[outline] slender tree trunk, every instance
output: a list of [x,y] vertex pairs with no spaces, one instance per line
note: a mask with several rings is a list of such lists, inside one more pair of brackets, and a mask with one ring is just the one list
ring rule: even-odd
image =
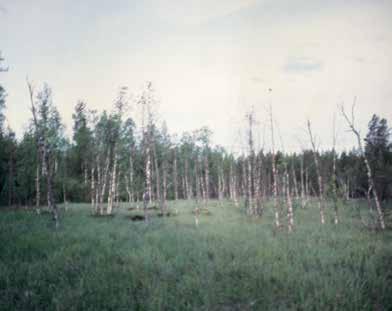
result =
[[[195,176],[196,194],[196,203],[199,204],[200,200],[200,186],[199,167],[199,163],[198,159],[196,159],[195,164]],[[204,195],[204,190],[203,193]]]
[[133,163],[133,159],[132,157],[133,155],[132,152],[129,160],[130,164],[129,181],[129,201],[130,203],[134,201],[134,190],[133,186],[134,182],[134,170]]
[[40,165],[41,164],[37,163],[36,174],[35,187],[36,185],[36,210],[39,215],[40,213],[40,202],[41,198],[40,181]]
[[148,205],[150,200],[148,192],[148,190],[146,190],[143,195],[143,205],[144,215],[144,219],[145,223],[148,223],[149,221],[148,209]]
[[47,142],[48,136],[47,138],[48,133],[39,126],[37,117],[36,112],[36,107],[34,103],[34,92],[32,84],[27,81],[30,96],[31,108],[35,127],[37,147],[38,147],[39,159],[41,159],[43,169],[45,169],[47,185],[47,195],[48,207],[52,212],[53,217],[55,224],[56,230],[59,226],[59,219],[58,210],[56,205],[54,201],[53,192],[53,177],[50,164],[50,152],[49,147]]
[[309,180],[309,176],[308,167],[305,171],[305,195],[307,199],[310,197],[311,193],[310,194]]
[[227,181],[226,181],[224,168],[222,166],[222,183],[221,181],[222,187],[222,199],[224,199],[227,193]]
[[115,156],[111,174],[111,179],[109,188],[108,199],[107,211],[106,211],[108,215],[112,214],[113,207],[115,199],[116,185],[116,181],[117,161],[117,154],[115,154]]
[[154,166],[155,173],[156,191],[156,200],[157,204],[159,204],[162,215],[164,211],[162,210],[164,209],[163,205],[163,201],[161,195],[161,185],[160,170],[159,170],[157,154],[156,149],[156,145],[154,141],[152,146],[153,150]]
[[300,167],[300,171],[301,177],[300,175],[301,187],[301,204],[302,208],[305,208],[306,206],[306,191],[304,181],[304,170],[303,166],[304,166],[303,160],[304,162],[303,155],[301,157]]
[[232,163],[230,163],[229,180],[229,196],[230,200],[234,201],[233,188],[233,174]]
[[168,209],[167,204],[167,160],[165,159],[163,160],[162,171],[162,184],[163,187],[162,192],[162,201],[163,208],[166,214],[167,214],[168,211],[166,210]]
[[54,222],[55,220],[55,227],[58,228],[59,226],[59,218],[57,206],[55,203],[53,193],[53,178],[52,171],[50,165],[50,155],[47,149],[48,149],[47,144],[45,139],[43,148],[44,152],[43,158],[44,160],[43,166],[44,165],[46,171],[47,189],[47,194],[48,208],[52,211]]
[[127,175],[125,175],[125,186],[128,197],[128,203],[130,204],[132,201],[131,197],[131,193],[129,183],[129,179]]
[[119,188],[121,177],[121,172],[119,171],[118,170],[117,174],[115,186],[115,208],[119,208],[120,206],[120,197]]
[[274,138],[274,130],[272,112],[272,107],[270,107],[270,122],[271,132],[272,152],[272,166],[273,186],[273,197],[275,213],[275,224],[276,228],[279,228],[280,226],[278,199],[277,181],[278,175],[277,176],[276,161],[275,149]]
[[355,128],[354,121],[354,113],[355,101],[352,108],[352,116],[350,121],[344,110],[343,106],[341,107],[341,111],[349,126],[351,130],[354,134],[356,136],[359,149],[360,153],[363,157],[367,172],[368,182],[368,193],[372,192],[375,201],[378,218],[380,227],[383,231],[385,228],[385,224],[383,210],[382,210],[377,191],[373,178],[372,171],[368,160],[363,148],[362,143],[361,137],[359,131]]
[[319,198],[318,203],[319,204],[320,216],[321,224],[325,224],[324,206],[323,197],[323,183],[321,174],[320,169],[319,161],[316,147],[313,135],[311,129],[311,125],[309,119],[307,123],[308,129],[308,131],[313,151],[314,162],[316,171],[319,189],[318,198]]
[[104,174],[102,177],[102,181],[101,179],[102,184],[99,202],[99,214],[102,215],[103,215],[104,211],[103,203],[106,191],[106,188],[109,171],[110,160],[109,153],[107,155],[106,161],[106,165],[104,170]]
[[146,191],[148,195],[149,196],[147,196],[150,203],[151,203],[152,190],[151,179],[151,159],[149,142],[147,142],[146,151],[145,169],[146,185]]
[[247,210],[248,214],[253,215],[251,214],[256,214],[254,200],[254,187],[255,189],[254,181],[255,175],[254,171],[255,167],[255,157],[253,137],[253,128],[254,118],[253,111],[252,111],[247,115],[248,123],[248,147],[249,151],[248,162],[248,181],[247,185],[248,199],[247,204],[248,202]]
[[[201,189],[203,200],[204,209],[205,208],[207,208],[207,195],[206,191],[205,180],[203,176],[202,172],[200,172],[200,176],[199,178]],[[198,164],[198,160],[196,160],[197,162],[197,166]],[[201,164],[201,161],[200,162]]]
[[372,171],[370,166],[366,155],[363,151],[363,148],[361,152],[362,153],[367,170],[367,174],[369,187],[369,193],[372,192],[376,206],[377,214],[378,214],[379,222],[381,229],[384,230],[385,228],[384,214],[383,213],[379,199],[379,198],[375,185],[372,175]]
[[188,200],[191,200],[192,198],[192,192],[191,188],[189,184],[188,177],[188,159],[185,159],[185,165],[184,163],[185,168],[184,175],[185,173],[184,179],[185,177],[185,185],[187,197]]
[[362,153],[367,170],[367,174],[369,187],[369,193],[372,192],[376,206],[376,211],[377,211],[379,223],[382,230],[386,229],[385,228],[384,214],[383,213],[379,199],[379,198],[375,185],[372,175],[372,171],[370,166],[366,155],[363,151],[363,148],[361,152]]
[[285,183],[287,209],[288,225],[288,232],[292,232],[293,231],[294,223],[294,218],[292,201],[290,189],[290,180],[288,170],[286,164],[285,170],[284,185]]
[[248,195],[247,188],[247,172],[246,174],[247,169],[247,165],[245,158],[243,158],[241,168],[241,195],[245,200],[245,206],[247,206]]
[[88,182],[88,172],[87,165],[85,164],[83,165],[84,179],[84,185],[87,186]]
[[261,156],[259,156],[255,158],[255,175],[254,182],[255,190],[256,210],[256,214],[258,215],[262,215],[263,211],[262,192],[262,186],[261,181],[262,175],[261,177],[262,165],[262,161]]
[[236,175],[234,171],[233,164],[231,161],[230,168],[230,173],[231,179],[230,177],[231,185],[231,192],[232,200],[233,200],[236,207],[237,207],[239,206],[238,202],[237,193],[237,188]]
[[179,199],[178,190],[178,177],[177,160],[177,153],[175,148],[174,150],[173,168],[173,177],[174,193],[174,197],[176,201]]
[[239,207],[238,197],[237,182],[236,175],[234,175],[233,178],[233,197],[234,203],[236,207]]
[[338,224],[339,223],[338,212],[338,202],[337,183],[336,162],[336,154],[335,150],[336,140],[336,130],[335,121],[335,117],[334,115],[333,128],[333,142],[332,155],[333,159],[332,172],[332,193],[333,197],[334,213],[334,224]]
[[185,199],[183,200],[187,199],[187,191],[185,179],[185,176],[182,176],[181,180],[182,182],[182,199]]
[[253,210],[253,202],[252,183],[252,160],[251,156],[249,156],[248,161],[248,171],[247,178],[248,176],[247,189],[247,198],[248,198],[247,202],[248,206],[247,207],[247,211],[249,215],[252,215],[254,211]]
[[209,170],[208,153],[208,148],[206,148],[206,153],[204,157],[205,175],[205,185],[206,195],[206,199],[207,205],[210,196],[209,181]]
[[97,166],[97,182],[95,186],[95,207],[94,212],[97,214],[99,214],[100,198],[101,186],[102,188],[101,168],[98,162],[98,160],[96,164]]
[[338,198],[336,182],[337,182],[336,173],[336,160],[335,151],[333,151],[333,164],[332,183],[333,200],[334,208],[334,223],[337,224],[339,223],[338,212]]
[[96,206],[95,200],[96,196],[95,175],[95,168],[93,165],[91,168],[91,204],[93,212],[97,211],[96,210]]
[[224,197],[224,180],[223,171],[223,167],[219,167],[218,178],[218,199],[219,201],[223,201]]
[[294,165],[293,163],[291,167],[292,169],[292,174],[294,189],[295,197],[297,201],[299,198],[299,193],[298,188],[297,179],[294,167]]

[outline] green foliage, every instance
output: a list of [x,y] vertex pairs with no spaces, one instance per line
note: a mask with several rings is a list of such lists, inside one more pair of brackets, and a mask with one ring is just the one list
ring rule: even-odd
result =
[[[4,114],[5,104],[6,96],[6,92],[3,86],[0,83],[0,138],[1,138],[3,131],[3,125],[5,117]],[[1,51],[0,52],[0,73],[7,70],[6,68],[3,68],[1,64],[4,60],[4,58],[2,58]]]
[[25,133],[17,148],[17,168],[16,172],[17,186],[17,194],[21,201],[25,204],[32,205],[35,194],[35,185],[37,160],[37,148],[35,136],[32,130]]
[[[209,208],[211,215],[201,215],[199,228],[195,227],[192,211],[196,206],[191,202],[180,201],[175,204],[170,202],[169,208],[177,208],[180,214],[176,217],[162,218],[153,217],[148,227],[142,222],[131,222],[126,216],[132,214],[124,205],[113,218],[90,217],[90,206],[74,203],[62,216],[62,227],[54,233],[49,215],[43,215],[22,211],[2,211],[0,219],[0,309],[5,310],[356,310],[390,310],[392,306],[390,291],[392,284],[392,271],[390,263],[392,235],[390,231],[373,234],[363,228],[351,206],[341,207],[341,222],[337,227],[330,222],[320,227],[317,206],[311,204],[307,210],[297,209],[295,215],[296,229],[291,235],[283,231],[274,233],[272,205],[268,207],[262,219],[250,219],[230,203],[220,204],[211,200]],[[327,210],[328,220],[333,217]]]
[[392,196],[392,144],[390,141],[390,129],[388,126],[386,119],[380,117],[374,114],[368,126],[369,129],[365,140],[366,142],[366,146],[365,151],[370,163],[372,167],[377,189],[382,199],[389,198]]

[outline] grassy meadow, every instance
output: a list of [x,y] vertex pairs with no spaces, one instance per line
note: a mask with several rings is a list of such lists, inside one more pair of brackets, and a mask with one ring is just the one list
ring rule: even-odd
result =
[[372,232],[364,228],[357,216],[357,210],[350,205],[342,205],[340,209],[341,223],[337,226],[332,223],[332,208],[328,209],[328,223],[321,227],[316,203],[305,209],[295,207],[295,231],[290,235],[284,230],[276,232],[273,226],[272,206],[268,205],[262,218],[251,218],[229,202],[211,201],[209,205],[210,215],[200,215],[200,225],[196,227],[192,211],[196,202],[169,202],[169,209],[178,209],[178,215],[170,217],[157,217],[156,212],[151,211],[151,222],[147,225],[142,221],[131,221],[129,216],[143,212],[129,209],[128,203],[116,209],[114,217],[92,217],[89,204],[70,204],[68,209],[61,212],[61,227],[55,231],[49,214],[36,215],[35,211],[0,209],[0,310],[392,310],[392,231]]

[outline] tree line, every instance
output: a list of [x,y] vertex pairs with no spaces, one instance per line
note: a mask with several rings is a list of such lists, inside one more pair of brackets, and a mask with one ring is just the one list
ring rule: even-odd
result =
[[[262,215],[265,204],[270,198],[274,201],[276,226],[281,226],[282,202],[287,206],[288,229],[293,230],[293,208],[305,207],[310,198],[317,198],[320,210],[321,223],[325,222],[324,211],[325,199],[331,199],[334,204],[334,222],[339,223],[338,200],[348,200],[352,198],[368,198],[370,208],[374,198],[377,206],[392,197],[392,147],[389,128],[386,120],[374,114],[370,120],[365,138],[358,137],[359,146],[348,152],[336,152],[335,147],[327,151],[318,151],[310,121],[307,125],[309,137],[308,147],[299,153],[288,153],[275,147],[274,119],[270,110],[270,130],[272,146],[269,150],[254,147],[254,112],[247,113],[247,148],[240,155],[234,154],[211,142],[212,131],[205,127],[179,135],[169,135],[165,121],[159,124],[155,110],[156,100],[152,84],[148,82],[140,95],[133,99],[133,103],[141,113],[141,124],[137,127],[134,119],[128,115],[130,100],[127,88],[121,88],[114,100],[112,110],[100,113],[91,109],[86,102],[80,101],[75,104],[73,116],[72,139],[68,138],[59,113],[53,100],[51,88],[45,84],[39,89],[29,79],[25,89],[29,92],[31,119],[21,139],[17,140],[14,131],[5,125],[6,90],[0,85],[0,206],[33,206],[39,211],[41,206],[48,205],[58,223],[57,202],[90,202],[93,213],[100,215],[111,214],[121,201],[142,204],[155,202],[164,213],[167,208],[167,200],[196,200],[201,207],[207,208],[209,199],[231,200],[238,206],[243,205],[249,215]],[[355,135],[354,114],[349,118],[343,109],[342,114]],[[7,69],[0,66],[3,73]]]

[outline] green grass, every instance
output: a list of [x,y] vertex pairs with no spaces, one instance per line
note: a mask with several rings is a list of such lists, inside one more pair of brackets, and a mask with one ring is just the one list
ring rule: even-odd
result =
[[201,215],[199,228],[195,227],[192,211],[196,203],[181,201],[168,204],[180,212],[176,217],[163,218],[153,217],[150,224],[130,221],[126,216],[138,213],[138,211],[128,211],[125,204],[113,217],[91,218],[89,204],[71,204],[68,210],[62,212],[60,229],[55,232],[50,215],[23,211],[4,210],[0,212],[0,310],[392,310],[392,232],[371,232],[363,228],[351,206],[341,206],[341,222],[338,226],[332,225],[332,215],[328,209],[328,223],[321,227],[316,204],[305,210],[295,208],[295,232],[289,235],[286,231],[274,232],[273,215],[270,205],[262,218],[252,219],[228,202],[221,204],[215,201],[210,203],[211,215]]

